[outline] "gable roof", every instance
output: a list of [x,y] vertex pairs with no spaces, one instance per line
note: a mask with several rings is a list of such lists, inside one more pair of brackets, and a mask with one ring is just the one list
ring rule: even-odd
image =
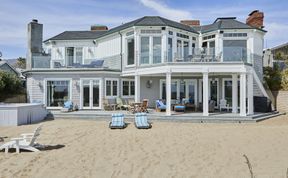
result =
[[265,30],[259,28],[253,27],[237,20],[236,21],[236,17],[221,17],[216,19],[213,24],[205,25],[198,27],[197,31],[198,30],[202,33],[206,33],[212,31],[218,30],[231,29],[256,29],[261,31],[266,32]]
[[44,41],[45,42],[49,41],[50,40],[67,40],[96,39],[110,34],[115,33],[128,28],[135,26],[168,26],[184,30],[190,32],[195,33],[199,33],[194,29],[186,25],[182,24],[181,23],[166,19],[162,17],[156,16],[144,16],[144,17],[134,20],[116,27],[111,29],[107,31],[66,31]]
[[12,71],[18,76],[21,74],[12,66],[6,61],[0,61],[0,70],[4,70],[5,68],[2,67],[4,66],[5,67],[6,66],[12,70],[10,71]]

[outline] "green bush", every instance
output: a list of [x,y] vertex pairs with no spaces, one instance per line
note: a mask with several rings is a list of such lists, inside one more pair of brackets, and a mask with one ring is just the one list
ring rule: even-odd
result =
[[287,92],[288,88],[288,69],[286,69],[282,71],[282,77],[281,84],[282,90],[286,90]]
[[264,75],[264,79],[269,87],[270,89],[271,90],[276,91],[281,89],[281,85],[282,75],[281,71],[278,65],[275,65],[274,68],[269,67],[265,67],[263,71]]
[[2,71],[0,71],[0,92],[2,96],[2,97],[7,94],[12,94],[21,93],[23,90],[22,86],[21,81],[16,75],[8,72]]

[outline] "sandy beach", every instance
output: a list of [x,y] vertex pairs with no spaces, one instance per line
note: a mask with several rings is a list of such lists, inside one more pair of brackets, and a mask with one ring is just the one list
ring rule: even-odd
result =
[[[109,177],[175,177],[251,177],[243,154],[247,155],[252,165],[253,172],[256,177],[285,177],[288,166],[288,116],[282,116],[258,123],[248,124],[205,124],[170,122],[154,122],[151,130],[137,130],[132,122],[125,130],[109,130],[107,121],[79,120],[54,120],[42,122],[43,126],[38,142],[50,147],[37,153],[29,152],[22,152],[18,154],[14,152],[7,154],[0,152],[0,177],[68,177],[98,177],[102,178]],[[5,137],[5,142],[21,133],[32,132],[39,124],[25,126],[0,128],[0,136]]]

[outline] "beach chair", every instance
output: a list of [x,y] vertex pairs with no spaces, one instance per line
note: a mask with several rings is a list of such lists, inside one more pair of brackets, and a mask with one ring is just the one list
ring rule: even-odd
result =
[[42,125],[38,126],[33,133],[27,133],[21,134],[19,138],[12,138],[11,141],[8,142],[0,146],[0,150],[5,149],[5,153],[9,153],[8,152],[10,148],[15,148],[17,153],[20,153],[20,149],[26,150],[34,152],[38,152],[39,150],[35,147],[39,147],[42,146],[35,142],[37,138],[40,134],[40,132]]
[[112,119],[109,125],[110,128],[113,129],[122,129],[126,127],[127,125],[124,121],[124,114],[120,113],[116,114],[112,114]]
[[61,112],[69,112],[73,111],[73,102],[71,101],[66,101],[64,104],[63,108],[61,108]]
[[161,112],[162,110],[166,111],[166,105],[160,100],[156,100],[156,111]]
[[148,129],[152,127],[151,123],[148,122],[147,117],[147,113],[136,113],[135,118],[135,126],[139,129]]
[[146,99],[143,99],[141,106],[141,110],[140,108],[141,112],[145,112],[148,113],[148,101],[150,100]]

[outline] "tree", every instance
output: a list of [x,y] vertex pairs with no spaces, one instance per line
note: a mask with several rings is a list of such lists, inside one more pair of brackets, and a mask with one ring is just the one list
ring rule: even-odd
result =
[[264,79],[269,87],[271,89],[269,90],[277,91],[275,90],[280,90],[281,88],[281,82],[282,78],[281,71],[278,65],[276,64],[275,63],[274,68],[269,67],[265,67],[263,71],[264,75]]
[[15,65],[16,68],[26,69],[26,59],[22,57],[19,57],[18,59],[17,57],[17,61]]
[[283,90],[288,90],[288,69],[286,69],[282,71],[282,75],[281,86]]
[[0,92],[2,97],[3,97],[8,94],[8,95],[11,94],[21,93],[23,90],[22,86],[21,81],[16,75],[9,72],[1,71],[0,72]]

